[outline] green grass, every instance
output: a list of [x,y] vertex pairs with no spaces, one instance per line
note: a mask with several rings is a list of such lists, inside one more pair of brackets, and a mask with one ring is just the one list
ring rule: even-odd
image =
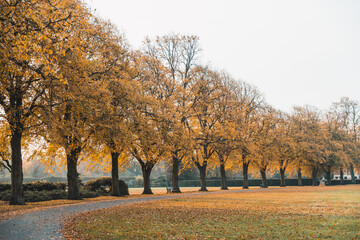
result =
[[65,230],[72,239],[193,239],[320,239],[360,239],[360,186],[350,186],[322,187],[296,187],[266,191],[238,193],[221,193],[214,195],[191,197],[147,203],[143,203],[96,211],[80,215],[75,217],[66,224]]

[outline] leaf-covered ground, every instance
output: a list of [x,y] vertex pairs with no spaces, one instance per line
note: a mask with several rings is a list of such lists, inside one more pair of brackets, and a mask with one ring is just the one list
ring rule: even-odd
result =
[[[36,211],[48,208],[49,207],[53,207],[66,205],[79,204],[90,202],[105,201],[109,201],[119,199],[119,197],[105,196],[93,198],[85,198],[81,200],[71,200],[63,199],[47,201],[37,202],[29,202],[24,205],[9,205],[9,202],[0,200],[0,222],[5,220],[11,218],[21,215],[25,213]],[[130,196],[126,196],[126,198],[141,197],[146,197],[141,194],[143,190],[142,188],[129,188]],[[166,190],[163,186],[162,188],[152,188],[155,195],[162,195],[166,194]],[[182,191],[187,193],[190,192],[196,192],[198,189],[198,187],[189,187],[185,188],[182,188]],[[210,187],[208,191],[215,191],[220,188]],[[231,188],[234,189],[242,189],[240,188]]]
[[222,193],[204,196],[180,198],[147,203],[141,203],[80,214],[69,220],[63,229],[70,239],[206,239],[325,239],[360,239],[360,185],[350,185],[348,186],[320,187],[292,187],[254,192],[232,193]]

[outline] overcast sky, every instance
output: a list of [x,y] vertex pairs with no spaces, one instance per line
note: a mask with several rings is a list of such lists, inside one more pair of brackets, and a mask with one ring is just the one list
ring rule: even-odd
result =
[[227,70],[234,78],[243,80],[256,86],[265,95],[267,102],[279,109],[289,112],[294,105],[301,105],[310,104],[324,110],[333,102],[345,96],[360,101],[360,1],[354,0],[300,0],[296,1],[288,0],[249,0],[245,1],[237,0],[180,0],[84,0],[102,17],[116,24],[120,30],[124,32],[129,42],[136,48],[140,47],[145,36],[151,37],[170,33],[191,34],[198,35],[203,52],[201,57],[204,63],[209,63],[217,69]]

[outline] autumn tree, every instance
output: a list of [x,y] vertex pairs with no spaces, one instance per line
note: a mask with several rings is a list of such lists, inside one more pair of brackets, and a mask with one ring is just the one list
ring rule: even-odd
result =
[[276,149],[275,144],[277,136],[276,137],[277,131],[277,127],[279,121],[278,112],[270,106],[265,106],[262,110],[258,122],[256,129],[255,151],[251,154],[254,160],[255,165],[259,168],[262,180],[262,183],[266,189],[268,187],[267,182],[266,173],[269,168],[273,164],[277,157],[276,154]]
[[62,78],[58,70],[58,60],[65,54],[64,41],[68,35],[68,27],[87,18],[82,15],[83,4],[76,0],[55,1],[31,0],[17,1],[0,1],[0,67],[1,71],[0,90],[0,101],[1,109],[5,114],[5,118],[10,127],[10,138],[12,170],[11,174],[12,190],[10,204],[26,204],[23,194],[22,179],[23,179],[21,145],[23,136],[40,124],[39,117],[39,110],[49,102],[49,89],[55,84],[59,84]]
[[128,120],[129,131],[131,132],[131,138],[128,145],[128,150],[141,166],[143,175],[144,189],[143,194],[152,194],[150,183],[150,176],[152,170],[158,162],[167,158],[169,151],[167,140],[172,134],[169,130],[169,124],[171,125],[171,118],[173,111],[173,82],[167,78],[167,68],[158,60],[145,52],[135,54],[136,68],[138,72],[135,80],[137,85],[136,92],[132,97],[136,99],[131,106],[131,115]]
[[337,117],[341,123],[341,129],[347,133],[349,137],[349,144],[347,149],[347,153],[349,157],[349,162],[348,167],[350,167],[350,172],[353,183],[355,182],[355,177],[354,166],[360,166],[359,149],[360,121],[360,107],[358,102],[347,98],[343,98],[338,102],[334,103],[332,106],[332,110]]
[[239,154],[241,161],[241,166],[243,173],[243,189],[248,189],[248,176],[249,166],[253,160],[250,154],[255,151],[255,145],[257,124],[260,116],[260,110],[264,105],[264,101],[262,96],[260,92],[253,86],[245,82],[240,81],[236,81],[234,86],[231,88],[232,94],[235,99],[235,108],[231,117],[234,122],[235,132],[236,136],[233,143],[236,147],[237,156]]
[[174,110],[172,116],[169,116],[168,131],[172,133],[167,138],[167,142],[171,154],[172,172],[171,170],[172,182],[172,191],[177,193],[181,192],[179,186],[179,170],[181,162],[188,154],[188,137],[186,123],[188,121],[190,88],[193,83],[191,74],[196,64],[200,50],[199,43],[199,38],[196,36],[188,35],[168,34],[170,35],[159,36],[154,39],[147,38],[145,42],[145,53],[162,63],[167,68],[166,77],[172,84],[170,91],[173,91],[174,98],[174,102],[173,106]]
[[58,72],[62,75],[63,83],[52,87],[52,91],[48,94],[51,101],[51,107],[44,112],[44,120],[46,128],[45,137],[53,146],[64,150],[66,160],[68,184],[68,199],[80,199],[79,184],[79,174],[77,170],[80,155],[83,150],[89,147],[96,131],[97,123],[101,120],[104,111],[110,108],[111,93],[108,88],[108,74],[118,62],[120,56],[113,56],[118,52],[115,47],[118,41],[117,37],[112,35],[108,25],[100,19],[91,16],[85,8],[82,20],[72,24],[67,37],[64,41],[66,48],[63,55],[58,64]]

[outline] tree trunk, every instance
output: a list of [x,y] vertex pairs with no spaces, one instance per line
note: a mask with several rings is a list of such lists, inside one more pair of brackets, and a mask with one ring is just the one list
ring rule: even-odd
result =
[[173,154],[172,159],[173,159],[172,172],[172,192],[177,193],[181,193],[179,186],[179,168],[181,160],[177,157],[177,154]]
[[313,167],[312,172],[312,186],[317,186],[317,177],[318,169],[315,167]]
[[82,198],[80,196],[79,181],[79,175],[77,171],[77,167],[78,157],[80,153],[80,148],[77,148],[70,151],[70,154],[67,154],[67,171],[68,191],[68,199],[74,200],[78,200]]
[[120,153],[111,151],[112,165],[112,196],[120,196],[119,181],[119,174],[118,163],[118,159],[120,155]]
[[266,168],[262,168],[261,170],[260,168],[260,171],[262,179],[262,183],[264,186],[264,188],[268,188],[266,176]]
[[207,164],[205,164],[202,166],[199,164],[197,164],[198,169],[200,173],[200,179],[201,189],[200,187],[199,191],[208,191],[206,185],[206,170]]
[[23,188],[22,184],[23,180],[22,162],[21,145],[22,132],[18,130],[18,131],[15,130],[12,134],[11,139],[12,161],[11,179],[12,189],[10,200],[10,205],[24,205],[25,203]]
[[351,181],[354,185],[356,182],[354,168],[353,164],[351,162],[350,167]]
[[343,168],[340,168],[340,184],[343,185],[344,183],[344,179]]
[[329,185],[330,187],[331,183],[331,168],[329,168],[331,167],[327,168],[326,175],[327,181],[327,185]]
[[302,179],[302,177],[301,168],[298,168],[297,172],[298,182],[298,186],[303,186]]
[[220,166],[221,180],[221,190],[228,190],[228,187],[226,177],[225,164],[223,163],[222,165],[220,162]]
[[243,187],[241,188],[246,189],[248,189],[249,188],[248,183],[248,171],[249,163],[243,162]]
[[285,172],[286,168],[280,168],[280,187],[286,187],[285,176]]
[[153,193],[150,186],[150,177],[153,166],[148,164],[143,164],[142,167],[143,181],[144,185],[144,189],[142,194],[153,194]]

